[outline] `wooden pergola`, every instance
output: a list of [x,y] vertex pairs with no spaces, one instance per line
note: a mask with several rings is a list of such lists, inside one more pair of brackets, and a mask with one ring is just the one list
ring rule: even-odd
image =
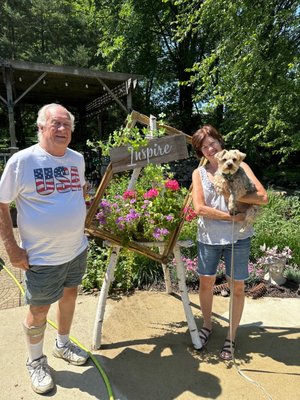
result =
[[81,116],[99,115],[106,108],[111,104],[115,102],[127,114],[131,112],[132,108],[132,92],[136,88],[138,80],[143,77],[139,75],[115,72],[100,71],[96,70],[69,66],[53,65],[12,60],[0,60],[0,101],[4,103],[7,108],[10,138],[11,152],[17,151],[17,147],[15,129],[15,120],[14,109],[16,105],[43,105],[48,103],[57,102],[62,104],[67,107],[75,108]]

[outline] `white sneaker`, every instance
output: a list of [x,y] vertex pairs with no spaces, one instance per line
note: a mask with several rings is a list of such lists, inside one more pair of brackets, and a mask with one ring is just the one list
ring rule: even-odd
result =
[[70,341],[62,348],[57,347],[57,341],[53,350],[53,355],[58,358],[62,358],[70,363],[74,365],[82,365],[86,363],[89,357],[89,356],[86,352],[76,345]]
[[30,378],[31,378],[32,388],[35,392],[39,394],[43,394],[48,392],[54,388],[54,383],[51,376],[50,369],[47,362],[47,357],[44,355],[38,359],[31,362],[27,362],[26,365],[29,372]]

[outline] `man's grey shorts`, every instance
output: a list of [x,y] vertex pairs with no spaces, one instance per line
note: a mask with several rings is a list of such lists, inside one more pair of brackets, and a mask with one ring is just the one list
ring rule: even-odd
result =
[[81,282],[86,269],[87,249],[84,250],[84,251],[72,260],[66,263],[59,265],[30,265],[30,269],[25,272],[25,285],[26,283],[25,300],[26,304],[38,306],[48,305],[54,303],[62,297],[64,288],[67,287],[71,288],[73,287],[77,287]]

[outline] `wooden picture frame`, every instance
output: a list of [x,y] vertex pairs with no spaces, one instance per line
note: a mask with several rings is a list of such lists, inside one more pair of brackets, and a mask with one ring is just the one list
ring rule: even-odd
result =
[[[163,252],[158,253],[149,246],[149,242],[147,242],[147,246],[141,242],[131,241],[124,246],[119,237],[95,225],[93,220],[97,212],[98,206],[108,185],[113,178],[114,173],[119,170],[111,161],[108,166],[97,190],[93,201],[88,211],[86,219],[85,228],[86,233],[92,236],[95,236],[111,242],[118,246],[125,247],[140,254],[144,255],[154,260],[166,264],[172,252],[181,230],[184,222],[184,209],[189,206],[191,199],[191,187],[190,187],[182,205],[180,222],[171,234],[164,248]],[[150,126],[150,118],[133,110],[126,126],[129,128],[134,127],[138,123],[145,126]],[[165,135],[182,135],[185,139],[185,143],[191,143],[192,137],[170,126],[158,123],[156,127],[165,129]],[[153,249],[158,242],[153,241]],[[122,171],[124,170],[122,166]]]

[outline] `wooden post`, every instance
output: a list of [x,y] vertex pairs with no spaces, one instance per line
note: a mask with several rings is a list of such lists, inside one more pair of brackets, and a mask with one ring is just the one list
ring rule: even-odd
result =
[[133,190],[135,187],[136,182],[139,176],[142,169],[143,168],[137,168],[135,169],[134,169],[132,174],[131,177],[130,181],[128,185],[128,190]]
[[11,70],[7,68],[5,68],[5,81],[7,96],[7,105],[8,111],[9,127],[11,148],[16,148],[16,139],[15,131],[14,110],[14,105],[13,96],[12,85],[11,74]]
[[[166,289],[165,287],[166,293],[171,294],[172,292],[172,286],[171,282],[170,271],[168,267],[165,263],[162,263],[162,265],[164,276],[165,283]],[[164,247],[159,247],[159,253],[162,255],[164,252]]]
[[132,108],[132,87],[133,83],[131,77],[130,79],[126,81],[126,89],[127,95],[126,100],[127,108],[128,112],[131,112]]
[[[185,270],[181,258],[180,245],[184,247],[189,246],[189,241],[178,241],[173,250],[176,262],[176,267],[181,298],[183,305],[188,326],[192,340],[193,345],[196,350],[200,350],[202,347],[197,327],[191,310],[189,298],[185,280]],[[120,248],[120,246],[112,245],[112,253],[100,294],[94,327],[93,345],[93,349],[99,349],[101,346],[101,335],[107,297],[110,284],[114,276],[114,272],[118,259]],[[151,247],[155,246],[158,247],[160,252],[164,252],[165,243],[161,242],[144,242],[143,245]],[[171,280],[169,280],[166,284],[167,293],[172,293]],[[110,241],[105,244],[111,245]]]
[[181,254],[178,243],[176,243],[173,250],[176,262],[176,267],[179,284],[179,288],[182,301],[189,329],[193,345],[196,350],[200,350],[202,347],[202,345],[197,328],[191,309],[185,279],[185,275],[183,263],[181,259]]
[[101,289],[100,295],[99,297],[98,304],[94,326],[94,330],[92,348],[95,349],[100,349],[101,345],[102,326],[104,318],[106,303],[107,298],[110,285],[114,277],[114,273],[115,269],[118,259],[120,250],[120,246],[113,246],[109,262],[103,283]]

